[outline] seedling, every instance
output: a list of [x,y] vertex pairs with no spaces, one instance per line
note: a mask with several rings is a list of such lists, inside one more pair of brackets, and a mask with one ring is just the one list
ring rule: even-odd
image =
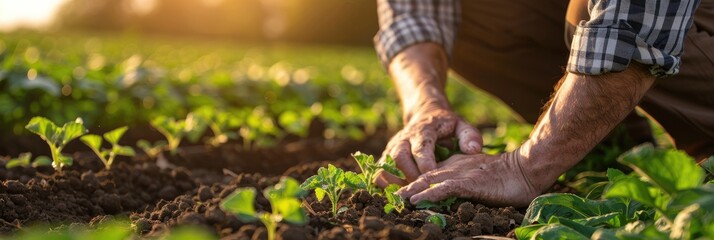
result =
[[178,120],[178,121],[173,118],[163,116],[159,116],[151,121],[151,125],[159,131],[167,140],[167,146],[168,150],[170,150],[172,154],[175,154],[178,147],[181,141],[186,135],[186,122],[183,120]]
[[111,131],[104,134],[103,137],[112,145],[111,149],[106,149],[102,150],[101,147],[103,141],[101,136],[92,134],[89,134],[81,137],[80,140],[86,144],[99,158],[104,164],[106,169],[110,170],[112,164],[116,156],[135,156],[135,151],[131,147],[127,146],[122,146],[118,144],[119,139],[124,135],[128,128],[124,126]]
[[437,213],[431,215],[426,218],[426,222],[432,223],[438,226],[442,229],[444,229],[446,226],[446,220],[443,214]]
[[435,203],[427,200],[420,201],[416,206],[417,209],[438,210],[447,209],[458,199],[455,197],[451,197]]
[[400,188],[397,184],[391,184],[384,189],[385,195],[386,199],[387,197],[388,202],[384,207],[384,211],[388,214],[395,210],[399,213],[400,213],[404,210],[405,206],[404,205],[404,200],[395,192]]
[[332,205],[332,210],[333,216],[337,216],[338,210],[338,203],[344,190],[349,188],[354,189],[363,189],[366,187],[364,182],[356,173],[348,171],[347,172],[329,163],[328,168],[322,167],[318,170],[318,174],[307,179],[300,187],[305,190],[314,190],[318,201],[321,201],[327,195]]
[[32,153],[28,152],[24,153],[22,153],[16,158],[11,159],[5,164],[6,169],[17,167],[26,167],[31,166],[35,168],[42,166],[47,166],[51,165],[52,161],[46,156],[38,156],[31,164],[30,161],[32,158]]
[[221,208],[236,215],[242,221],[249,222],[260,220],[266,227],[268,234],[268,239],[271,240],[275,239],[277,224],[282,221],[285,221],[294,224],[303,225],[307,223],[308,219],[304,209],[301,208],[301,201],[298,199],[306,193],[300,187],[298,182],[294,179],[289,177],[283,177],[279,183],[272,187],[266,188],[263,192],[264,196],[269,200],[272,208],[272,212],[255,212],[254,203],[256,192],[255,188],[239,188],[225,199],[221,203]]
[[144,151],[150,158],[154,159],[165,149],[167,145],[166,141],[158,141],[153,144],[146,140],[142,139],[137,141],[136,145]]
[[365,189],[372,195],[376,193],[376,187],[374,183],[377,176],[378,170],[383,170],[400,178],[404,179],[405,177],[402,171],[397,168],[395,162],[391,156],[387,155],[385,163],[377,163],[372,155],[367,155],[362,153],[358,151],[352,155],[357,162],[361,170],[361,174],[358,175],[359,177],[366,187]]
[[220,112],[208,107],[204,107],[196,110],[192,113],[192,116],[202,119],[200,124],[204,124],[213,132],[213,136],[205,139],[205,143],[214,147],[220,146],[231,139],[237,139],[238,136],[236,132],[229,131],[229,129],[238,128],[241,124],[241,117],[229,112]]
[[75,121],[66,123],[60,128],[51,121],[43,117],[33,117],[25,127],[28,130],[38,135],[47,143],[50,148],[52,160],[53,160],[52,165],[56,171],[61,172],[62,166],[71,166],[73,161],[72,157],[61,154],[62,150],[70,141],[83,135],[87,131],[83,125],[83,122],[81,118],[77,118]]

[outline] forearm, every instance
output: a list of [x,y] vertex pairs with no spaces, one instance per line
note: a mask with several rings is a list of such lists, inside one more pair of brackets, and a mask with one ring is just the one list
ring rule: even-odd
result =
[[518,151],[525,159],[521,164],[523,170],[535,184],[536,189],[544,190],[563,172],[575,165],[580,160],[614,128],[626,115],[634,109],[639,101],[654,82],[654,77],[650,75],[644,65],[633,63],[623,72],[600,75],[584,75],[568,73],[548,106],[533,130],[529,139]]
[[448,61],[445,53],[442,47],[437,44],[428,42],[411,45],[395,56],[389,65],[389,71],[401,100],[402,108],[404,112],[404,121],[407,122],[414,113],[425,107],[434,107],[448,109],[450,108],[444,90],[446,82],[448,67]]

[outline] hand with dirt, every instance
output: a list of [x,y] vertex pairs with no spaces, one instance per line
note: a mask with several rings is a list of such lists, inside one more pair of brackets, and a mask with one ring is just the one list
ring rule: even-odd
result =
[[478,154],[474,155],[455,155],[445,161],[438,163],[438,169],[423,174],[414,181],[401,189],[398,193],[413,204],[426,200],[435,202],[454,196],[471,199],[492,206],[510,206],[523,207],[528,206],[531,200],[549,187],[556,179],[544,178],[534,175],[523,164],[524,157],[518,152],[512,152],[499,155]]
[[434,154],[435,146],[439,140],[449,140],[453,137],[458,138],[460,150],[467,154],[473,154],[481,151],[482,139],[479,131],[470,125],[452,111],[444,92],[448,65],[445,52],[438,44],[430,43],[420,43],[409,47],[394,57],[388,66],[402,103],[404,128],[395,135],[389,142],[380,161],[385,161],[387,154],[394,159],[398,168],[404,172],[407,179],[403,180],[384,172],[377,178],[377,183],[381,188],[391,183],[403,185],[415,180],[418,176],[436,168],[436,159]]

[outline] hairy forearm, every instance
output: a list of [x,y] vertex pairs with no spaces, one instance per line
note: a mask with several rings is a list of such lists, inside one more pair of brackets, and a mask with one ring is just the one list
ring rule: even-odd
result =
[[536,189],[544,190],[563,172],[573,166],[579,161],[617,125],[628,113],[632,111],[653,83],[654,79],[641,64],[633,63],[628,69],[623,72],[592,76],[569,73],[564,77],[559,88],[556,92],[531,134],[529,140],[519,149],[519,153],[524,156],[522,165],[531,180],[536,180]]
[[398,92],[404,112],[404,121],[407,122],[415,112],[424,107],[436,107],[449,109],[449,105],[444,92],[447,77],[448,65],[446,54],[442,47],[434,43],[419,43],[411,46],[396,55],[389,65],[389,71]]

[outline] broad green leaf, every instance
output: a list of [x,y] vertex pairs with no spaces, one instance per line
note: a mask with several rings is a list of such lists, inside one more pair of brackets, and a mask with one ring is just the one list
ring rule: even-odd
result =
[[59,129],[53,122],[43,117],[33,117],[25,127],[25,128],[34,133],[40,136],[47,141],[53,142]]
[[24,153],[22,153],[16,158],[12,159],[7,162],[5,167],[9,169],[9,168],[20,167],[26,167],[30,165],[30,161],[32,156],[32,153],[28,152]]
[[388,204],[385,204],[384,208],[384,212],[388,214],[395,210],[396,207],[392,204],[390,203],[386,203]]
[[457,199],[456,197],[451,197],[446,199],[439,202],[433,202],[426,200],[421,201],[414,206],[418,209],[430,209],[437,210],[446,209],[452,205]]
[[304,196],[306,192],[302,189],[300,187],[299,183],[294,179],[290,177],[283,177],[280,182],[273,186],[265,189],[264,193],[265,197],[272,201],[277,201],[275,200],[281,199],[300,198]]
[[610,182],[614,182],[621,178],[625,176],[625,174],[621,171],[617,169],[609,168],[607,170],[607,177]]
[[255,188],[239,188],[221,202],[221,208],[229,212],[236,214],[238,218],[242,220],[242,221],[251,222],[256,220],[256,212],[254,206],[254,201],[256,193]]
[[533,235],[531,239],[557,239],[580,240],[586,240],[591,239],[587,236],[586,236],[571,228],[561,224],[549,224],[537,230]]
[[574,221],[570,219],[557,217],[553,217],[549,220],[549,224],[558,223],[570,228],[576,231],[582,235],[587,237],[590,238],[595,231],[597,229],[594,227],[585,225],[581,223]]
[[627,223],[625,213],[618,212],[614,212],[606,214],[592,217],[576,221],[585,225],[595,227],[598,226],[604,226],[612,228],[618,228],[623,226]]
[[61,154],[59,154],[58,157],[57,162],[53,162],[52,165],[52,166],[56,168],[66,166],[71,166],[73,163],[73,158],[69,156]]
[[315,194],[318,201],[322,201],[322,198],[323,200],[326,194],[326,191],[321,188],[318,187],[318,188],[313,189],[315,190]]
[[32,163],[32,167],[49,166],[52,164],[52,160],[47,156],[41,155],[43,156],[38,156]]
[[277,209],[277,212],[282,215],[283,219],[284,220],[291,223],[300,225],[305,224],[309,220],[304,210],[301,206],[301,202],[295,198],[283,198],[271,203],[273,208]]
[[629,210],[628,214],[639,209],[631,205],[626,205],[618,199],[593,200],[582,198],[572,194],[561,194],[553,193],[539,196],[531,202],[525,215],[522,225],[541,223],[546,223],[550,218],[554,216],[572,219],[585,219],[591,217],[603,215],[614,212],[626,212]]
[[128,129],[127,125],[122,127],[118,128],[104,134],[103,137],[110,143],[114,145],[118,143],[120,139],[125,133]]
[[102,137],[97,135],[92,134],[88,134],[81,137],[80,140],[93,150],[97,152],[100,152],[101,147],[102,143]]
[[385,163],[382,166],[383,169],[387,172],[391,174],[400,178],[401,179],[405,179],[405,176],[403,172],[396,167],[396,163],[392,157],[388,155],[387,154]]
[[638,177],[632,176],[623,176],[616,181],[611,184],[609,188],[605,191],[604,197],[608,198],[619,197],[630,198],[646,205],[647,206],[662,209],[662,206],[657,205],[655,197],[651,195],[651,184],[641,181]]
[[618,161],[631,167],[640,175],[644,177],[671,195],[678,191],[693,188],[702,184],[704,177],[704,170],[701,169],[692,158],[682,151],[672,150],[655,149],[653,146],[648,144],[639,146],[623,154]]
[[368,183],[365,182],[363,178],[359,177],[361,176],[351,171],[347,171],[344,175],[344,181],[347,187],[351,189],[364,189],[366,188]]
[[714,175],[714,156],[712,156],[707,159],[703,161],[701,165],[710,175]]
[[115,154],[123,156],[135,156],[135,152],[134,149],[128,146],[118,146],[116,149],[116,150]]
[[186,122],[184,126],[186,134],[186,138],[191,142],[197,142],[203,135],[209,124],[211,120],[210,118],[205,118],[197,114],[189,113],[186,118],[184,122]]
[[59,139],[61,142],[61,146],[65,145],[74,139],[83,135],[88,131],[86,129],[80,119],[79,121],[71,122],[64,124],[60,132],[61,132]]
[[522,240],[527,239],[531,239],[534,234],[541,228],[547,225],[545,224],[534,224],[530,225],[518,227],[514,230],[516,235],[516,238]]
[[442,229],[444,229],[446,226],[446,220],[443,214],[437,213],[435,214],[433,214],[427,217],[425,221],[431,223],[432,223],[438,226]]
[[313,175],[304,181],[300,186],[303,190],[311,190],[320,187],[322,183],[322,179],[320,175]]

